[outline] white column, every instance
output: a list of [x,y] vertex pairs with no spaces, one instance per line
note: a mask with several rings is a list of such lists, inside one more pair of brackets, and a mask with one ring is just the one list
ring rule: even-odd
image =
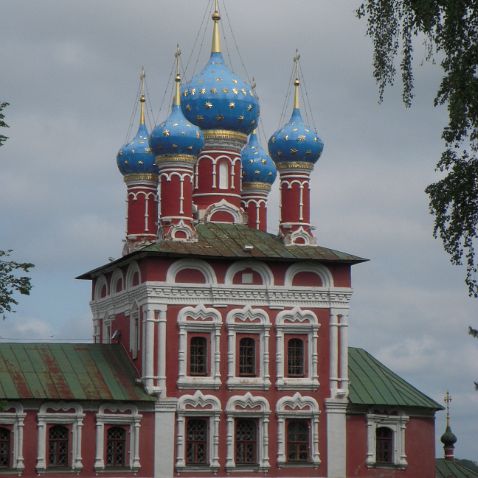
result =
[[38,426],[38,441],[37,456],[37,460],[36,467],[37,471],[41,470],[45,470],[46,466],[45,457],[45,453],[46,431],[46,425],[44,421],[39,419]]
[[330,393],[331,397],[335,397],[338,386],[338,322],[336,310],[332,309],[330,311],[330,376]]
[[186,361],[187,339],[187,335],[186,330],[184,326],[180,326],[179,337],[179,341],[178,364],[178,381],[184,380],[186,373]]
[[220,348],[220,340],[221,330],[220,326],[216,326],[214,330],[214,363],[215,363],[213,376],[215,384],[220,384],[221,380],[220,369],[220,361],[221,357]]
[[21,471],[25,468],[24,464],[23,451],[23,438],[24,420],[25,414],[20,414],[22,415],[18,415],[18,421],[16,427],[16,445],[15,450],[16,454],[15,461],[17,470]]
[[104,468],[104,422],[96,422],[96,449],[95,466],[94,464],[95,470],[100,470]]
[[77,423],[72,426],[76,428],[76,443],[74,443],[75,449],[74,464],[73,468],[76,470],[80,470],[83,468],[82,459],[82,452],[81,454],[82,449],[81,445],[82,443],[82,433],[83,423],[82,418],[78,418]]
[[343,312],[340,316],[340,322],[339,326],[340,334],[340,387],[345,393],[347,397],[348,394],[348,316],[346,312]]
[[166,353],[166,345],[167,323],[166,312],[167,314],[167,306],[165,305],[159,308],[158,342],[159,346],[158,355],[158,375],[159,381],[158,385],[162,396],[166,396],[166,362],[167,358]]
[[155,407],[155,424],[154,445],[154,478],[170,478],[174,476],[174,436],[175,430],[174,426],[177,403],[177,399],[168,398],[157,400]]
[[148,306],[144,312],[146,317],[145,322],[146,323],[145,330],[145,336],[143,341],[145,348],[145,360],[143,378],[144,385],[147,392],[152,393],[154,386],[154,363],[153,365],[154,357],[154,328],[155,322],[154,313],[154,309]]
[[176,463],[176,467],[180,468],[185,466],[184,440],[185,432],[185,417],[182,415],[178,415],[177,420],[177,425],[176,450],[177,458]]
[[[270,386],[270,380],[269,361],[270,357],[269,356],[269,327],[266,327],[262,335],[262,339],[263,345],[262,343],[263,353],[263,366],[264,370],[262,372],[263,381],[265,386]],[[262,360],[261,365],[262,367]]]
[[140,468],[139,451],[139,439],[140,425],[139,418],[135,418],[133,425],[133,431],[132,429],[133,437],[133,451],[132,464],[131,466],[133,470],[137,470]]
[[261,468],[269,468],[270,466],[268,450],[269,448],[269,435],[268,431],[269,423],[269,418],[265,416],[262,420],[262,453]]
[[213,416],[213,422],[212,433],[213,431],[212,444],[213,442],[211,461],[210,466],[214,468],[219,468],[219,429],[220,417],[218,413]]
[[310,376],[314,384],[314,385],[318,385],[319,381],[318,376],[318,352],[317,348],[318,334],[318,327],[314,326],[312,334],[310,334],[312,338],[311,343],[312,348],[312,352],[311,356],[312,362],[311,374]]
[[284,368],[283,359],[284,355],[283,342],[284,335],[282,330],[278,329],[277,331],[276,346],[276,363],[277,369],[276,373],[277,373],[276,385],[284,385]]
[[314,464],[320,464],[319,443],[319,417],[317,416],[313,416],[312,421],[312,435],[313,443],[312,451],[313,457],[312,455],[312,460]]
[[285,418],[279,415],[278,420],[278,430],[277,453],[277,460],[278,464],[282,464],[286,462],[285,453]]
[[234,418],[228,415],[227,422],[227,449],[226,468],[231,468],[235,466],[234,451]]
[[346,410],[348,401],[345,397],[341,399],[326,399],[327,431],[327,446],[328,478],[344,478],[346,475],[346,457],[347,453],[346,440]]
[[234,331],[230,329],[228,331],[228,351],[227,355],[228,359],[228,381],[232,379],[235,375],[235,362],[234,358],[235,354],[235,339],[236,335]]
[[402,418],[399,425],[399,435],[400,437],[399,450],[401,450],[400,457],[400,465],[405,466],[408,464],[407,461],[406,449],[405,445],[405,441],[406,419]]
[[367,415],[367,448],[366,465],[373,465],[375,462],[375,426],[373,421]]

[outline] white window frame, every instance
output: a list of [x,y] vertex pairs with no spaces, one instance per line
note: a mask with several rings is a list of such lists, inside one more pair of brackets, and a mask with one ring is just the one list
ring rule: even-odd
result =
[[142,415],[140,415],[136,406],[127,404],[119,406],[116,404],[102,404],[96,415],[96,439],[95,462],[94,467],[96,471],[101,471],[106,470],[104,444],[105,446],[105,425],[114,425],[121,426],[128,429],[129,439],[129,464],[127,461],[125,470],[136,472],[141,468],[139,452],[140,432]]
[[[81,445],[82,441],[82,431],[84,414],[82,406],[77,403],[57,402],[42,404],[37,415],[38,429],[38,441],[36,471],[39,473],[48,471],[46,454],[48,442],[47,431],[49,425],[70,425],[69,436],[69,469],[75,471],[79,471],[83,470]],[[71,412],[72,408],[75,411]]]
[[[292,396],[285,396],[278,400],[276,407],[276,411],[278,418],[278,443],[277,461],[280,466],[285,465],[297,467],[302,467],[311,465],[317,467],[321,464],[319,449],[319,420],[320,410],[317,402],[313,397],[307,396],[302,396],[298,391]],[[309,420],[310,424],[310,434],[309,438],[310,456],[310,461],[302,463],[289,463],[287,460],[287,436],[286,423],[288,419],[302,419]]]
[[24,420],[26,416],[22,405],[17,403],[4,405],[3,409],[8,410],[12,409],[15,411],[8,411],[0,412],[0,427],[5,427],[10,430],[11,442],[13,445],[11,452],[14,454],[11,458],[11,466],[6,470],[14,470],[21,474],[25,467],[23,453],[23,434]]
[[[197,390],[194,395],[184,395],[180,397],[177,404],[176,443],[176,469],[178,472],[190,470],[205,469],[209,471],[217,471],[219,468],[219,429],[220,415],[222,410],[220,402],[217,397],[210,395],[203,395],[201,391]],[[203,466],[195,465],[187,465],[186,460],[186,422],[187,418],[208,418],[209,422],[208,431],[208,464]]]
[[[394,414],[396,415],[386,414],[370,413],[366,415],[367,421],[367,450],[366,463],[367,467],[387,467],[394,466],[398,468],[406,468],[408,464],[407,460],[405,442],[405,437],[406,425],[409,420],[408,416],[402,413]],[[376,458],[376,430],[381,427],[385,427],[391,429],[393,433],[393,460],[391,464],[385,464],[377,463]]]
[[[252,309],[249,305],[242,309],[234,309],[229,312],[226,319],[228,334],[228,370],[227,385],[229,389],[257,389],[266,390],[270,388],[271,383],[269,369],[269,333],[271,325],[268,314],[264,311],[260,309]],[[237,334],[249,334],[257,336],[256,352],[259,356],[257,376],[255,377],[240,376],[236,375],[239,354],[237,350]]]
[[[249,471],[268,471],[270,466],[268,450],[269,446],[269,422],[270,408],[269,403],[266,398],[258,396],[254,396],[248,391],[244,396],[232,396],[228,401],[226,406],[227,424],[227,437],[226,441],[227,445],[226,471],[239,471],[244,472]],[[235,457],[235,437],[236,433],[235,426],[235,418],[243,418],[245,419],[254,418],[258,420],[257,450],[258,456],[258,464],[250,467],[242,466],[236,468]]]
[[[220,340],[222,321],[221,315],[215,308],[208,308],[201,304],[195,307],[185,307],[181,309],[178,315],[179,337],[179,347],[178,358],[179,370],[177,384],[178,388],[195,388],[197,387],[218,389],[221,385],[220,366]],[[208,349],[209,373],[207,376],[193,376],[189,375],[188,365],[189,359],[189,347],[188,334],[197,333],[208,334],[210,337]]]
[[[292,309],[281,311],[276,318],[276,349],[277,357],[276,361],[277,367],[276,387],[280,390],[297,389],[315,390],[319,388],[318,365],[318,332],[320,325],[314,312],[296,307]],[[307,376],[303,377],[286,377],[286,350],[285,335],[307,335],[307,341],[306,347],[307,355],[304,359],[304,363],[307,364]]]

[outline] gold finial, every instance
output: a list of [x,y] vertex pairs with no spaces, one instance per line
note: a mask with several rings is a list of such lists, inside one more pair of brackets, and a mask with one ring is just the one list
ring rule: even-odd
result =
[[179,106],[181,103],[181,95],[180,90],[181,78],[179,68],[179,63],[181,52],[181,51],[178,43],[177,48],[175,53],[176,63],[176,72],[175,83],[176,81],[175,94],[173,104],[175,106]]
[[215,0],[215,9],[212,15],[212,20],[214,21],[213,32],[212,49],[212,53],[221,53],[220,38],[219,25],[219,21],[221,18],[219,12],[218,0]]
[[144,91],[145,75],[146,77],[144,67],[142,67],[140,75],[140,125],[144,125],[145,123],[145,96]]
[[444,402],[446,403],[446,425],[447,429],[449,427],[450,419],[450,404],[452,400],[452,398],[448,391],[447,391],[444,398]]
[[300,83],[299,76],[299,65],[300,55],[297,49],[296,50],[296,54],[293,59],[295,66],[295,70],[294,91],[294,106],[293,104],[294,109],[299,109],[300,106],[299,101],[299,87]]

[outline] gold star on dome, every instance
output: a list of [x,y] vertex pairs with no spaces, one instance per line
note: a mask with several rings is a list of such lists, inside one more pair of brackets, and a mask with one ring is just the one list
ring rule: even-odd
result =
[[211,94],[215,94],[217,93],[217,89],[214,87],[210,89]]
[[170,131],[166,129],[166,130],[163,131],[163,136],[167,137],[170,136]]
[[197,130],[196,134],[196,138],[199,139],[200,138],[200,134]]
[[185,98],[186,96],[187,98],[189,91],[187,89],[186,89],[183,94]]
[[145,163],[141,160],[139,160],[138,163],[139,165],[143,165]]
[[196,118],[197,121],[201,121],[204,120],[204,116],[202,115],[197,115]]
[[179,123],[174,123],[173,126],[175,127],[179,126]]
[[293,148],[290,149],[291,154],[295,155],[298,151],[297,149]]
[[196,89],[194,88],[192,88],[190,93],[192,94],[190,95],[195,95],[196,93]]
[[232,81],[235,85],[236,83],[237,85],[238,81],[237,79],[233,79]]
[[261,162],[261,163],[265,165],[267,163],[266,159],[262,159]]
[[305,135],[299,135],[298,137],[298,141],[301,142],[305,141],[306,137]]
[[253,107],[252,103],[251,105],[250,103],[247,108],[247,111],[252,111]]
[[192,150],[194,148],[192,146],[188,146],[187,148],[188,150]]
[[235,95],[238,95],[239,91],[237,88],[233,88],[232,91]]
[[201,88],[200,92],[201,94],[205,94],[206,93],[206,89],[205,88]]
[[185,107],[187,111],[191,111],[191,105],[190,104],[186,104],[186,107]]
[[146,149],[145,147],[145,152],[150,153],[151,152],[151,148],[147,147]]
[[210,102],[205,102],[205,106],[207,109],[211,109],[213,108],[213,104]]
[[223,88],[222,92],[223,90],[223,93],[228,93],[229,91],[229,89],[227,88]]
[[235,107],[235,103],[234,102],[230,102],[229,104],[229,108],[232,109],[236,108]]
[[242,87],[241,91],[245,97],[246,95],[247,97],[247,91],[243,88]]
[[271,142],[274,143],[275,143],[276,139],[274,135],[271,139]]
[[242,115],[241,114],[238,118],[238,120],[243,121],[244,120],[244,116]]
[[215,116],[217,117],[215,117],[217,121],[222,121],[224,118],[225,117],[221,114],[217,115]]
[[286,141],[290,138],[289,137],[288,135],[285,135],[284,138]]
[[216,80],[217,82],[221,82],[223,80],[222,77],[217,77]]

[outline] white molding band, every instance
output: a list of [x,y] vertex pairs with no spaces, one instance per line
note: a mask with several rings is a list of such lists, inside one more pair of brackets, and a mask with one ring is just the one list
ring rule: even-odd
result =
[[25,467],[23,453],[23,436],[24,420],[26,416],[24,412],[23,405],[19,403],[10,403],[2,408],[5,410],[13,409],[15,411],[4,411],[0,412],[0,427],[7,425],[11,426],[11,432],[13,447],[13,453],[11,465],[11,468],[21,475]]

